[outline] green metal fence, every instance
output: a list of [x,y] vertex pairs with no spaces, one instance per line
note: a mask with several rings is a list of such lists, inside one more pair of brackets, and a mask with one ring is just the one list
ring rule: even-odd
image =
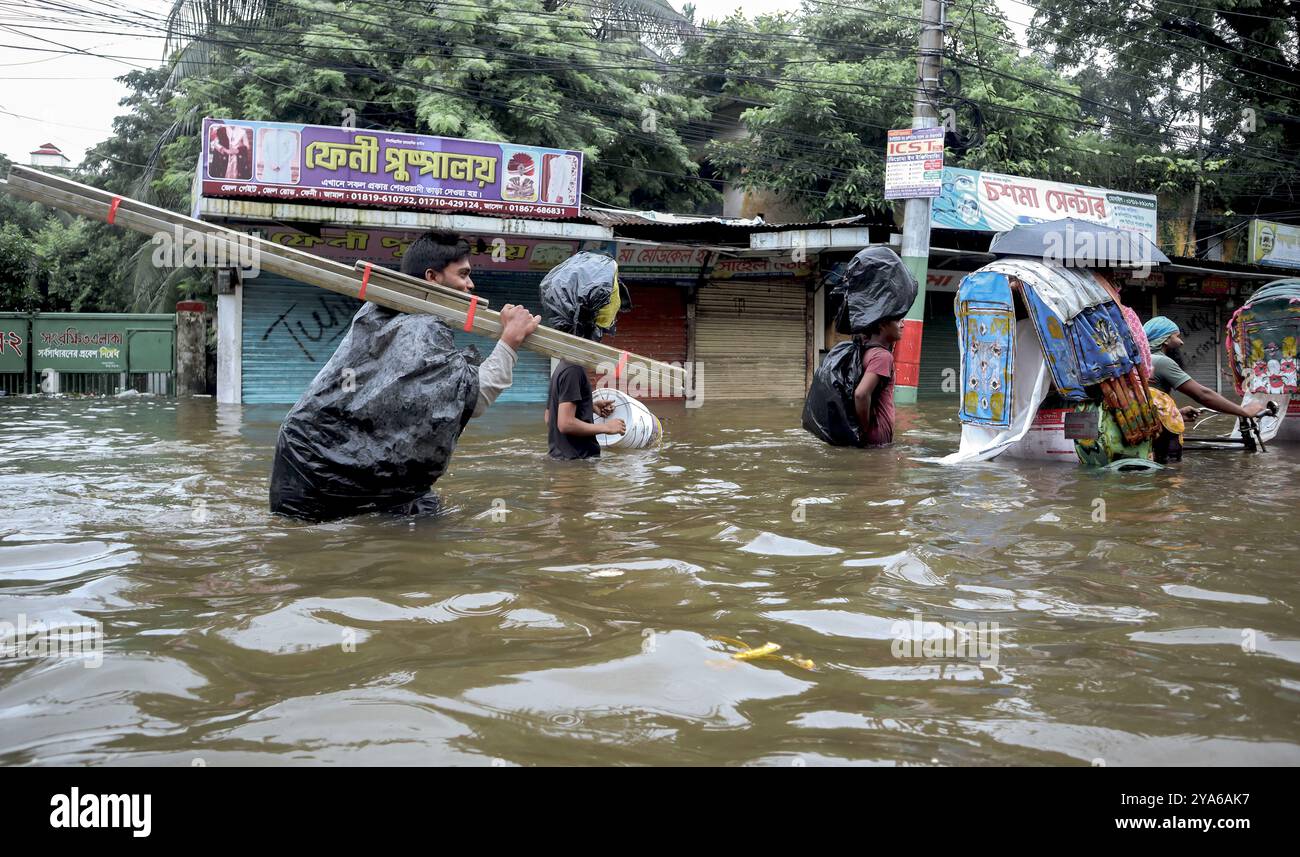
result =
[[5,395],[55,394],[82,395],[115,395],[127,389],[172,396],[175,392],[175,316],[170,314],[0,313],[0,390]]

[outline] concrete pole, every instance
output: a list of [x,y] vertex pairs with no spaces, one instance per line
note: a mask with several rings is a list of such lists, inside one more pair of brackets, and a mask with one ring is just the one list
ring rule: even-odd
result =
[[218,335],[217,358],[217,401],[221,404],[241,404],[242,397],[242,284],[235,285],[233,293],[217,295],[217,319]]
[[175,392],[177,396],[203,395],[207,393],[206,326],[206,304],[201,301],[181,301],[176,304],[176,323]]
[[[931,198],[912,198],[906,200],[901,251],[902,260],[919,284],[916,300],[906,317],[903,338],[895,351],[895,402],[914,403],[917,398],[930,242]],[[923,0],[921,32],[917,63],[917,87],[914,99],[912,129],[924,129],[939,127],[939,115],[931,103],[938,82],[943,44],[943,0]]]

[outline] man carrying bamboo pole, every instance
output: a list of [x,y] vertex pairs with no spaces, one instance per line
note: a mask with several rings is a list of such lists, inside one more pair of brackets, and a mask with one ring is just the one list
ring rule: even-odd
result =
[[[502,332],[493,353],[477,367],[455,347],[451,328],[431,315],[396,312],[368,302],[357,313],[336,351],[283,421],[278,439],[270,487],[271,512],[314,521],[325,521],[375,511],[415,514],[437,511],[438,501],[430,486],[445,472],[461,432],[470,418],[481,415],[511,383],[517,351],[525,339],[541,322],[524,307],[507,305],[501,309]],[[403,273],[466,292],[473,290],[469,244],[448,232],[428,232],[411,245],[402,259]]]

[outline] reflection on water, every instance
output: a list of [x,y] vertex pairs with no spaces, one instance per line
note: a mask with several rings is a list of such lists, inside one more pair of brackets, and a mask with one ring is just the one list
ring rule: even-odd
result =
[[[943,405],[901,410],[896,448],[869,452],[827,448],[798,429],[798,408],[775,403],[658,408],[668,433],[665,447],[568,464],[549,461],[538,406],[501,406],[469,428],[440,490],[449,510],[441,518],[409,520],[377,515],[315,526],[272,518],[265,511],[271,448],[283,409],[144,399],[128,401],[2,401],[0,413],[0,622],[37,618],[51,626],[103,622],[102,665],[66,658],[0,657],[0,763],[352,763],[1093,764],[1300,764],[1300,630],[1295,616],[1300,449],[1200,455],[1167,472],[1122,476],[1012,460],[953,470],[913,461],[955,449],[958,425]],[[922,653],[922,639],[961,640],[956,624],[997,623],[997,658]],[[814,671],[776,658],[739,661],[719,636],[813,660]]]

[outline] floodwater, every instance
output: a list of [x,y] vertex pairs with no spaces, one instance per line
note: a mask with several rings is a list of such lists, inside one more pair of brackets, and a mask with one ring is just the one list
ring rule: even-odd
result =
[[[801,431],[797,406],[771,403],[660,407],[669,438],[659,451],[613,452],[594,464],[548,462],[540,406],[501,406],[470,426],[440,487],[447,513],[414,521],[378,515],[316,526],[273,518],[265,510],[271,451],[283,407],[218,407],[209,400],[17,400],[0,403],[0,622],[102,623],[102,637],[83,633],[81,656],[0,656],[0,764],[904,764],[1300,764],[1299,448],[1274,447],[1268,454],[1204,453],[1160,474],[1097,474],[1058,464],[1005,461],[953,470],[911,460],[954,450],[959,428],[948,406],[901,407],[894,450],[832,450]],[[738,647],[775,643],[798,661],[732,658]]]

